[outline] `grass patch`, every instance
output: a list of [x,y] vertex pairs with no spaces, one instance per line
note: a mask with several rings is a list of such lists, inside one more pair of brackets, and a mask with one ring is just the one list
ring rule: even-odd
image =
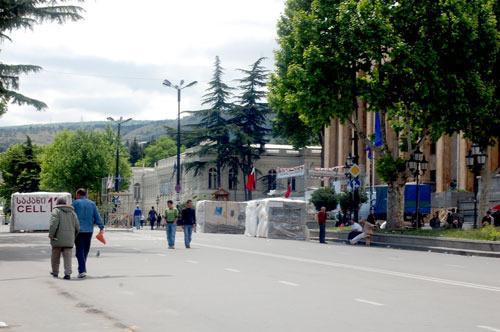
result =
[[500,227],[489,226],[484,228],[472,229],[465,230],[461,229],[451,229],[415,230],[400,230],[396,231],[376,229],[374,231],[378,233],[391,234],[411,235],[416,236],[441,237],[446,238],[453,238],[468,239],[477,240],[500,241]]

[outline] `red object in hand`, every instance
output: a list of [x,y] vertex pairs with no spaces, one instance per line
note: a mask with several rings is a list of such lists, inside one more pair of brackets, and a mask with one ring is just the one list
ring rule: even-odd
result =
[[97,239],[104,244],[106,244],[106,242],[103,235],[103,231],[101,230],[96,236]]

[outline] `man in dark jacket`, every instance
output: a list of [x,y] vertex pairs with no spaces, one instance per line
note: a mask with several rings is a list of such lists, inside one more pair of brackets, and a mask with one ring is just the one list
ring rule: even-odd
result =
[[56,204],[57,204],[53,210],[50,220],[49,237],[51,241],[52,251],[51,261],[52,269],[51,275],[57,278],[59,271],[61,253],[63,255],[64,265],[64,279],[71,279],[72,269],[72,249],[80,229],[79,222],[72,206],[66,205],[66,200],[63,198],[58,198]]
[[194,228],[196,224],[196,220],[195,211],[192,207],[192,201],[188,199],[186,208],[182,211],[181,216],[184,233],[185,243],[186,248],[190,248],[191,236]]
[[154,206],[152,206],[150,211],[148,213],[148,221],[150,222],[151,230],[155,229],[154,228],[154,225],[157,218],[157,213],[154,208]]

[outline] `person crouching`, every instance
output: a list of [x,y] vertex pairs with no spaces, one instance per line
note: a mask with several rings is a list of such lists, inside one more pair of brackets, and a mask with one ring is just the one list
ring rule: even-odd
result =
[[63,198],[58,198],[56,204],[57,204],[53,210],[50,220],[49,237],[51,241],[52,251],[51,261],[52,269],[51,275],[56,278],[58,277],[61,253],[63,255],[64,265],[64,279],[71,280],[72,268],[72,249],[74,245],[77,234],[78,235],[80,228],[78,219],[73,207],[69,205],[66,205],[66,200]]

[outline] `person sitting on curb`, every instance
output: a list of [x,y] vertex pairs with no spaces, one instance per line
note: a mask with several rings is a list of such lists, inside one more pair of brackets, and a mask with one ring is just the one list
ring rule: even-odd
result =
[[489,226],[494,224],[494,220],[492,216],[490,211],[488,210],[486,214],[487,215],[482,218],[482,226],[485,227]]
[[363,230],[361,234],[357,235],[356,237],[349,241],[351,245],[352,244],[355,244],[362,239],[366,238],[367,236],[371,236],[373,233],[373,228],[376,226],[368,222],[366,218],[363,218],[362,221],[363,226]]
[[357,236],[362,233],[362,227],[357,223],[353,220],[351,220],[351,226],[352,230],[348,235],[348,240],[352,240],[353,239]]
[[430,225],[432,229],[436,229],[440,228],[440,224],[439,213],[437,212],[435,212],[433,217],[430,221]]
[[67,201],[63,198],[57,198],[56,205],[51,215],[49,232],[48,236],[51,240],[52,252],[51,260],[52,270],[51,274],[54,278],[58,277],[61,253],[63,255],[64,267],[64,279],[68,280],[71,279],[72,269],[72,250],[75,243],[75,240],[80,230],[78,218],[72,206],[66,205]]

